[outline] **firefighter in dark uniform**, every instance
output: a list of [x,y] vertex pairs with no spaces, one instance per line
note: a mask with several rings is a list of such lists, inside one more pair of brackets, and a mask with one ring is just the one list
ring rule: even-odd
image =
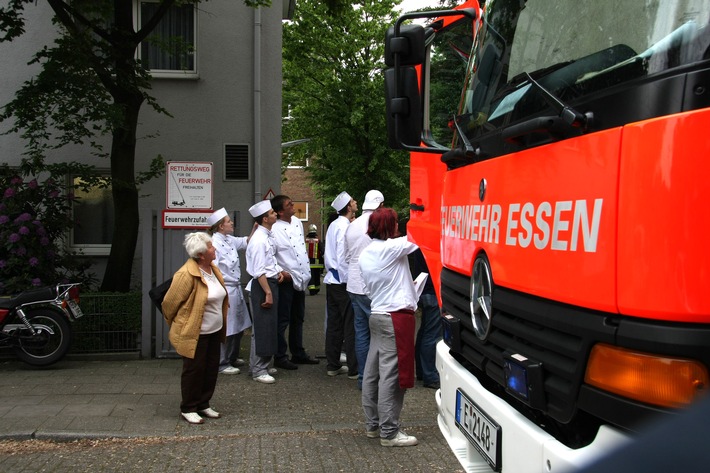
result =
[[308,233],[305,238],[310,265],[311,273],[311,279],[308,288],[310,295],[314,295],[319,292],[321,280],[321,274],[324,267],[323,262],[323,252],[317,234],[317,228],[315,224],[310,224]]

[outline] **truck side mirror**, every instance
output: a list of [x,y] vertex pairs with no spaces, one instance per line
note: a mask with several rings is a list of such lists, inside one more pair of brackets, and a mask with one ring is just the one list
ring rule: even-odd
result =
[[[385,83],[386,117],[389,147],[393,149],[406,149],[403,145],[410,146],[419,146],[421,142],[422,119],[421,101],[419,91],[417,73],[413,65],[399,68],[399,87],[395,88],[395,69],[391,68],[385,71]],[[394,96],[397,89],[398,96]]]
[[395,27],[388,28],[385,39],[385,62],[388,67],[395,67],[395,54],[399,54],[399,65],[418,65],[424,63],[425,53],[424,38],[425,34],[423,26],[416,24],[408,24],[400,27],[398,36],[395,36]]
[[417,24],[409,24],[400,26],[398,35],[395,35],[395,27],[388,28],[385,39],[385,62],[390,68],[385,71],[386,119],[387,123],[389,147],[393,149],[405,149],[405,146],[419,146],[422,127],[422,114],[417,72],[413,66],[420,65],[425,61],[424,27]]

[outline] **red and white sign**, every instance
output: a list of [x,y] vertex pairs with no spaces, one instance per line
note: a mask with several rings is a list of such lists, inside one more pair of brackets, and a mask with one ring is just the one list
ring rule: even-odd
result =
[[212,209],[213,201],[213,162],[186,162],[168,161],[166,165],[166,209]]
[[165,230],[166,228],[177,229],[200,229],[204,230],[208,227],[207,222],[207,218],[212,214],[213,210],[171,210],[167,209],[162,211],[162,226]]

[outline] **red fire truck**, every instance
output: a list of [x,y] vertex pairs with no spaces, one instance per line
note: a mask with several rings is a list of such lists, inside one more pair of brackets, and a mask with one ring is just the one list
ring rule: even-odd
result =
[[[411,212],[408,234],[423,250],[442,304],[444,339],[437,348],[439,428],[467,471],[554,472],[575,470],[622,444],[649,421],[670,417],[708,392],[710,357],[710,252],[706,240],[710,231],[710,2],[703,0],[599,1],[487,0],[484,11],[472,0],[451,11],[403,14],[386,37],[386,94],[390,146],[411,152]],[[424,25],[410,20],[431,19]]]

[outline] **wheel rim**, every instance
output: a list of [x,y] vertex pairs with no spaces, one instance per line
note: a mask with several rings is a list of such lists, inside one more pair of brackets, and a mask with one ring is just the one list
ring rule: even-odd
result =
[[23,330],[20,336],[19,345],[20,349],[29,355],[36,358],[46,358],[51,356],[57,352],[62,345],[62,340],[67,335],[63,333],[63,328],[53,318],[43,315],[36,315],[31,318],[30,322],[33,326],[40,325],[44,325],[50,328],[55,334],[51,334],[45,329],[40,329],[37,334],[33,336],[28,330]]

